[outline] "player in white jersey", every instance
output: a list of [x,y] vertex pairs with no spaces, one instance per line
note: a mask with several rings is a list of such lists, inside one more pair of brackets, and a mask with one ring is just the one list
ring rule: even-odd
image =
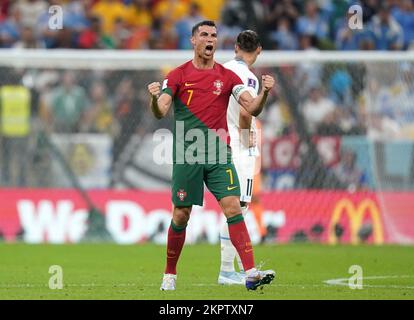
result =
[[[240,183],[241,193],[240,201],[243,215],[247,213],[247,207],[251,200],[253,188],[253,179],[255,172],[255,166],[256,158],[259,154],[255,139],[256,129],[255,118],[246,112],[232,96],[229,102],[227,114],[227,119],[229,132],[231,139],[231,146],[234,163]],[[257,78],[250,69],[256,60],[261,51],[260,41],[257,33],[251,30],[245,30],[238,35],[235,47],[235,58],[223,65],[236,73],[248,88],[253,97],[257,96],[259,89],[259,82]],[[223,223],[220,231],[221,253],[221,262],[220,273],[218,279],[218,284],[244,284],[244,271],[239,257],[236,250],[230,240],[227,223]],[[237,257],[240,273],[235,272],[234,261]]]

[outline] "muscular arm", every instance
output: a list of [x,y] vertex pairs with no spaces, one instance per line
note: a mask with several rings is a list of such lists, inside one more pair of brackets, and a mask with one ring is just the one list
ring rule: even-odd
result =
[[158,119],[165,117],[168,112],[170,108],[172,103],[172,99],[170,95],[165,93],[164,93],[158,98],[158,100],[156,96],[152,96],[151,99],[151,109],[155,117]]
[[240,129],[250,129],[251,124],[252,120],[252,115],[249,114],[244,108],[240,108],[239,125]]
[[251,134],[250,129],[251,127],[252,117],[242,106],[240,109],[239,119],[240,137],[242,144],[246,147],[250,147]]
[[258,96],[254,98],[252,96],[249,92],[246,91],[241,94],[238,101],[239,103],[250,115],[257,116],[261,113],[266,102],[268,95],[269,90],[274,86],[274,78],[268,75],[264,75],[262,78],[262,90]]
[[159,119],[165,117],[169,110],[171,106],[172,102],[172,98],[169,94],[165,93],[161,93],[161,86],[159,82],[155,82],[148,85],[148,90],[151,95],[150,105],[151,109],[151,110],[156,118]]
[[255,98],[254,99],[250,93],[246,91],[241,94],[238,102],[246,111],[248,113],[253,116],[258,116],[261,112],[262,111],[267,99],[268,94],[268,90],[262,90],[260,94]]

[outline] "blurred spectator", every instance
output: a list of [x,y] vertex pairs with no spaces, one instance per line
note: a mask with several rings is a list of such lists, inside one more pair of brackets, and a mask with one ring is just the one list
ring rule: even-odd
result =
[[38,20],[43,13],[48,12],[48,5],[47,1],[41,0],[17,0],[16,5],[21,14],[21,20],[23,25],[28,26],[34,28],[36,25]]
[[129,40],[131,36],[131,33],[126,24],[125,21],[119,18],[120,19],[117,19],[114,25],[114,30],[110,37],[111,41],[107,45],[111,45],[110,49],[125,49]]
[[339,124],[341,114],[339,109],[335,109],[331,112],[326,114],[322,119],[317,125],[315,133],[317,134],[315,135],[326,136],[339,136],[344,135],[344,131],[342,129]]
[[39,116],[44,128],[47,129],[53,129],[53,128],[46,126],[50,120],[51,116],[50,111],[54,95],[53,88],[60,80],[59,73],[55,70],[45,70],[36,74],[35,88],[38,93],[39,97]]
[[317,39],[314,35],[308,34],[304,33],[306,34],[303,34],[299,35],[299,43],[298,41],[299,46],[298,46],[300,50],[305,51],[310,51],[319,50],[317,47]]
[[0,185],[8,186],[21,187],[26,185],[28,158],[28,145],[31,128],[31,94],[29,90],[21,84],[20,77],[16,72],[10,72],[7,83],[0,88],[0,117],[1,159],[0,163],[1,173],[1,178]]
[[231,6],[223,8],[221,19],[222,23],[218,27],[218,35],[219,33],[218,42],[218,48],[221,49],[234,50],[235,41],[238,35],[242,31],[241,24],[242,24],[241,19],[238,14],[236,9],[235,11]]
[[13,46],[13,48],[28,49],[41,49],[45,48],[45,46],[43,42],[37,39],[32,28],[31,28],[27,26],[21,28],[21,36],[20,40],[16,42]]
[[83,131],[94,133],[105,133],[114,136],[116,135],[117,128],[116,123],[114,117],[114,109],[111,102],[107,96],[106,88],[104,83],[100,82],[95,82],[92,86],[90,93],[90,106],[87,110],[83,124]]
[[222,8],[224,4],[224,3],[229,0],[211,0],[207,1],[203,0],[191,0],[196,3],[200,6],[201,10],[201,15],[205,17],[210,20],[217,21],[220,19],[220,16]]
[[170,50],[177,49],[177,45],[178,39],[173,25],[168,23],[163,23],[160,21],[158,21],[152,31],[149,43],[151,49],[166,50],[164,49]]
[[373,98],[371,102],[371,111],[396,122],[401,127],[408,125],[412,125],[414,121],[414,65],[411,63],[405,62],[400,64],[397,74],[391,83],[382,85],[378,90],[372,93]]
[[329,32],[329,28],[327,23],[319,13],[319,8],[317,2],[314,0],[307,0],[305,7],[305,15],[300,17],[297,21],[297,26],[296,24],[297,32],[301,35],[305,34],[309,35],[313,35],[319,40],[323,40],[328,38]]
[[40,38],[41,42],[45,44],[46,48],[54,49],[57,48],[72,48],[76,47],[76,40],[77,32],[81,27],[72,19],[73,15],[69,12],[68,13],[63,5],[63,0],[49,0],[49,5],[57,5],[63,7],[62,29],[51,29],[49,25],[50,15],[48,10],[46,10],[40,14],[35,27],[36,29],[36,35]]
[[20,10],[18,6],[15,5],[11,7],[10,13],[7,19],[0,23],[0,44],[2,48],[8,48],[12,47],[15,42],[17,42],[20,38],[21,14]]
[[404,34],[404,43],[403,48],[409,48],[410,44],[414,42],[414,0],[401,0],[397,2],[397,6],[391,11],[392,15],[395,19],[401,26]]
[[141,89],[137,92],[133,85],[132,79],[125,77],[120,82],[115,91],[115,115],[119,122],[120,131],[114,142],[114,158],[116,159],[121,153],[123,149],[128,142],[129,137],[136,132],[137,128],[140,124],[140,121],[143,116],[143,113],[141,107],[146,105],[143,100],[146,98],[146,94],[143,95]]
[[156,2],[156,3],[153,9],[153,14],[155,19],[164,21],[170,24],[175,24],[179,20],[185,17],[188,13],[188,9],[186,1],[182,0],[160,0]]
[[149,41],[149,45],[150,49],[169,50],[177,49],[178,39],[175,27],[176,22],[181,19],[187,14],[188,10],[186,3],[182,0],[174,0],[170,1],[160,0],[154,4],[152,12],[154,20]]
[[[296,72],[292,75],[294,78],[295,87],[299,90],[298,94],[301,99],[306,99],[311,88],[315,86],[319,86],[322,76],[322,64],[317,62],[304,62],[297,65]],[[316,37],[304,34],[300,36],[299,41],[299,46],[301,50],[308,51],[315,51],[319,50],[315,47]]]
[[259,117],[263,123],[262,130],[263,139],[273,139],[286,134],[290,133],[288,128],[291,126],[292,120],[287,105],[282,99],[278,99],[268,106]]
[[340,107],[335,110],[335,112],[338,120],[338,124],[342,131],[343,135],[366,135],[366,123],[364,123],[358,113],[353,110],[349,108]]
[[329,80],[329,94],[330,98],[334,101],[334,103],[338,105],[342,105],[348,108],[353,107],[352,90],[352,79],[348,72],[344,69],[339,67],[335,67],[335,70],[331,76]]
[[264,2],[265,19],[267,24],[267,27],[271,30],[275,31],[273,27],[278,26],[281,19],[289,19],[289,26],[294,26],[300,14],[299,13],[298,6],[294,0],[272,0]]
[[64,18],[63,20],[64,26],[69,28],[78,34],[79,33],[89,26],[89,22],[87,16],[89,8],[89,2],[91,1],[85,0],[87,1],[79,0],[76,0],[65,3],[63,8],[64,12]]
[[367,138],[375,141],[379,140],[384,141],[395,139],[401,137],[401,128],[399,124],[394,120],[388,116],[382,115],[378,113],[372,113],[368,115],[368,123]]
[[355,152],[351,150],[346,149],[342,150],[339,163],[333,167],[333,171],[339,180],[344,186],[348,191],[352,192],[363,189],[367,187],[367,179],[366,175],[362,170],[358,168],[357,163],[357,156]]
[[344,19],[348,19],[347,23],[351,15],[354,15],[348,12],[351,6],[356,3],[352,0],[337,0],[333,1],[329,0],[327,1],[323,1],[327,4],[324,7],[324,14],[329,23],[330,35],[331,39],[335,39],[339,28],[343,25]]
[[4,0],[0,2],[0,22],[6,18],[9,12],[10,4],[11,4],[11,0]]
[[75,83],[75,76],[73,72],[67,70],[62,77],[62,84],[53,90],[53,96],[49,112],[49,120],[55,132],[62,133],[71,133],[79,131],[79,126],[81,126],[81,121],[87,106],[87,98],[84,89]]
[[298,47],[298,41],[296,35],[293,31],[289,19],[283,17],[279,19],[277,29],[276,31],[271,32],[269,37],[271,42],[271,49],[286,50],[296,50]]
[[302,111],[306,121],[308,128],[309,132],[315,133],[318,126],[320,124],[329,116],[334,112],[335,106],[333,102],[328,98],[324,95],[321,87],[315,85],[310,90],[308,99],[304,103]]
[[410,63],[406,62],[401,64],[400,69],[401,72],[398,81],[400,85],[401,89],[400,97],[401,95],[400,104],[400,108],[396,108],[399,112],[399,117],[400,123],[404,125],[408,124],[413,125],[414,123],[414,62]]
[[101,0],[95,3],[92,8],[91,13],[93,15],[99,17],[102,24],[102,32],[108,36],[114,32],[115,25],[117,20],[121,19],[125,21],[127,18],[129,13],[127,8],[121,1],[115,0]]
[[126,18],[127,25],[130,30],[130,34],[125,43],[125,49],[148,49],[151,30],[153,19],[150,8],[150,0],[133,0],[128,8],[128,14]]
[[126,17],[126,21],[128,25],[134,28],[144,27],[149,28],[151,27],[153,18],[152,17],[149,4],[149,0],[133,0],[128,8],[128,13]]
[[363,29],[362,30],[358,29],[351,29],[349,26],[349,20],[353,14],[347,12],[347,16],[344,18],[338,21],[338,26],[336,27],[337,31],[335,37],[335,46],[337,50],[356,50],[361,49],[363,44],[362,42],[366,37],[367,32]]
[[376,14],[378,13],[378,9],[380,5],[380,1],[381,2],[385,0],[359,0],[361,6],[362,4],[363,19],[364,23],[371,21],[372,17]]
[[84,49],[94,49],[113,48],[114,44],[112,38],[102,32],[100,17],[92,17],[90,23],[90,27],[86,29],[79,35],[78,44],[79,48]]
[[[220,33],[218,48],[232,49],[235,36],[243,29],[253,29],[259,33],[264,49],[299,50],[306,50],[310,48],[348,50],[371,50],[377,47],[383,50],[408,49],[414,46],[413,39],[414,35],[413,18],[413,5],[411,0],[392,1],[368,0],[355,1],[349,0],[309,0],[305,2],[297,0],[212,0],[207,2],[200,0],[59,0],[16,0],[12,6],[10,1],[3,0],[0,18],[0,47],[10,47],[21,38],[20,30],[21,26],[32,27],[34,35],[49,48],[78,48],[79,36],[86,30],[91,30],[91,16],[99,17],[102,23],[102,31],[103,45],[96,45],[92,47],[104,49],[189,49],[187,41],[189,26],[202,19],[216,20]],[[364,30],[351,30],[348,26],[349,6],[354,3],[362,5],[364,18]],[[59,5],[63,7],[64,17],[63,22],[64,26],[63,30],[51,30],[48,25],[50,15],[47,9],[52,5]]]
[[369,26],[369,31],[372,37],[375,44],[375,49],[380,50],[399,50],[403,48],[404,41],[404,37],[402,29],[398,22],[391,16],[389,6],[384,2],[380,7],[378,14],[373,17],[371,22]]
[[262,22],[265,18],[263,6],[259,1],[255,0],[251,1],[241,0],[234,0],[230,1],[227,1],[223,7],[221,14],[222,23],[231,26],[235,24],[242,29],[249,29],[256,30],[261,37],[262,35],[263,24]]
[[190,40],[192,33],[192,27],[197,23],[205,19],[201,14],[200,10],[200,6],[196,3],[192,2],[190,5],[189,14],[182,19],[177,22],[175,26],[178,39],[178,49],[191,49],[192,47]]

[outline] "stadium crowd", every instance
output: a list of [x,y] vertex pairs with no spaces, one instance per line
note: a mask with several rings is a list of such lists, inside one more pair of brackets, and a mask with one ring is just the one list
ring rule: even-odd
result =
[[[319,50],[328,49],[349,50],[404,50],[413,48],[414,34],[414,0],[389,1],[371,0],[362,1],[332,0],[317,1],[273,0],[252,1],[232,0],[170,0],[125,0],[77,1],[49,0],[1,1],[0,29],[0,46],[4,48],[157,49],[189,49],[191,26],[204,18],[218,21],[220,49],[233,49],[235,37],[242,29],[250,28],[260,31],[264,49],[295,50]],[[25,177],[24,153],[33,151],[34,133],[39,127],[47,132],[60,134],[83,133],[108,134],[114,141],[114,164],[134,134],[142,137],[159,128],[173,128],[170,119],[155,121],[148,110],[148,98],[144,84],[150,79],[163,79],[166,70],[159,70],[132,72],[123,70],[109,71],[41,69],[24,69],[4,67],[0,71],[0,99],[2,128],[0,133],[2,174],[0,185],[10,185],[6,163],[19,163],[21,176]],[[362,63],[311,63],[305,62],[282,68],[288,77],[300,103],[298,112],[306,124],[309,134],[323,136],[366,136],[371,139],[386,140],[396,138],[414,139],[414,63],[391,63],[379,71],[374,66]],[[261,115],[264,137],[269,140],[296,133],[297,119],[282,92],[275,90],[269,98],[269,104]],[[347,25],[347,8],[357,2],[363,7],[364,30],[351,30]],[[63,30],[50,30],[48,26],[49,13],[47,7],[60,4],[63,8]],[[22,94],[19,112],[20,126],[15,126],[15,105],[6,100],[13,95],[10,86]],[[44,159],[32,152],[33,164],[46,165]],[[351,175],[340,167],[336,170],[346,181]],[[257,75],[266,72],[276,74],[276,70],[256,70]],[[14,185],[24,186],[28,184],[23,180]],[[264,173],[271,176],[272,172],[264,167]],[[47,170],[36,168],[36,172]],[[48,176],[41,174],[42,179]]]
[[[293,50],[320,49],[354,50],[358,49],[371,50],[406,50],[414,47],[414,0],[406,0],[278,0],[133,0],[2,0],[0,6],[0,47],[5,48],[71,48],[94,49],[189,49],[188,37],[195,22],[205,19],[216,20],[219,26],[220,40],[219,49],[233,49],[234,40],[238,33],[244,29],[253,29],[259,32],[265,49]],[[354,4],[359,4],[363,10],[364,30],[351,30],[348,26],[348,8]],[[63,28],[59,30],[51,30],[48,25],[51,15],[48,10],[51,5],[60,5],[63,10]]]

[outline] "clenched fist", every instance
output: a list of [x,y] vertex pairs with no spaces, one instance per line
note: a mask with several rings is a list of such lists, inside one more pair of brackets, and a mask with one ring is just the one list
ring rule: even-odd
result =
[[263,90],[267,92],[268,91],[272,89],[275,83],[275,81],[273,77],[269,75],[262,75],[262,86]]
[[161,92],[161,84],[158,82],[153,82],[148,85],[148,91],[151,95],[153,97],[158,98],[160,96]]

